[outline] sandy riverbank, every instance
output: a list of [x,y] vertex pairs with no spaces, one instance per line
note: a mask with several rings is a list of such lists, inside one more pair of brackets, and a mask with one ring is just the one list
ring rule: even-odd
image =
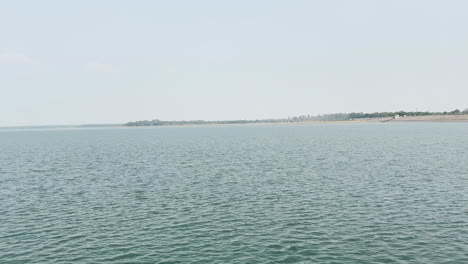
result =
[[468,122],[468,114],[465,114],[461,115],[441,115],[419,116],[409,116],[393,119],[389,122]]

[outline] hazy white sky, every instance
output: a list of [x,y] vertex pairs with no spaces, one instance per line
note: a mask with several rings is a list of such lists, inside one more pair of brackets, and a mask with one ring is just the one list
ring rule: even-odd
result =
[[362,111],[427,110],[436,111],[468,108],[468,1],[393,0],[389,1],[308,0],[184,1],[115,1],[24,1],[0,2],[0,126],[23,125],[102,123],[115,123],[146,119],[179,120],[201,119],[210,120],[276,118],[307,114]]

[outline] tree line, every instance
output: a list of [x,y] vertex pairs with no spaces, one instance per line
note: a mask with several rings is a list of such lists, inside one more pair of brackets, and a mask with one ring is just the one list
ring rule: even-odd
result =
[[128,126],[158,126],[181,125],[197,125],[220,124],[244,124],[267,123],[303,122],[312,121],[341,121],[371,118],[391,118],[397,116],[418,116],[441,115],[451,115],[468,114],[468,108],[462,111],[458,109],[452,111],[436,112],[430,112],[428,111],[424,112],[420,111],[410,112],[406,111],[386,112],[380,112],[366,113],[360,112],[327,114],[314,116],[308,115],[304,115],[278,119],[267,119],[245,120],[208,121],[202,120],[180,121],[163,121],[158,119],[129,122],[123,125]]

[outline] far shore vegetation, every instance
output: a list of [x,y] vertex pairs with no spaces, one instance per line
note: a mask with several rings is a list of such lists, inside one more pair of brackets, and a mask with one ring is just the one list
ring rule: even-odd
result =
[[412,112],[403,111],[389,112],[383,112],[365,113],[361,112],[328,114],[312,116],[310,115],[304,115],[279,119],[267,119],[245,120],[208,121],[202,120],[180,121],[163,121],[158,119],[150,120],[145,120],[125,123],[124,126],[158,126],[181,125],[199,125],[222,124],[244,124],[267,123],[278,123],[301,122],[316,122],[339,121],[346,121],[360,119],[383,118],[393,118],[397,116],[403,117],[406,116],[423,116],[446,115],[457,115],[468,114],[468,108],[462,111],[458,109],[452,111],[436,112],[430,112],[428,111],[424,112],[420,111]]

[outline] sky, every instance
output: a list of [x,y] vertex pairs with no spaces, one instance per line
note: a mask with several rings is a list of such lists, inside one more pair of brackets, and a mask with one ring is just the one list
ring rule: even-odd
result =
[[406,111],[441,111],[468,108],[468,1],[398,0],[387,1],[365,0],[329,0],[325,1],[299,0],[174,1],[112,0],[48,1],[0,1],[0,126],[118,123],[148,119],[173,120],[221,120],[273,118],[343,112]]

